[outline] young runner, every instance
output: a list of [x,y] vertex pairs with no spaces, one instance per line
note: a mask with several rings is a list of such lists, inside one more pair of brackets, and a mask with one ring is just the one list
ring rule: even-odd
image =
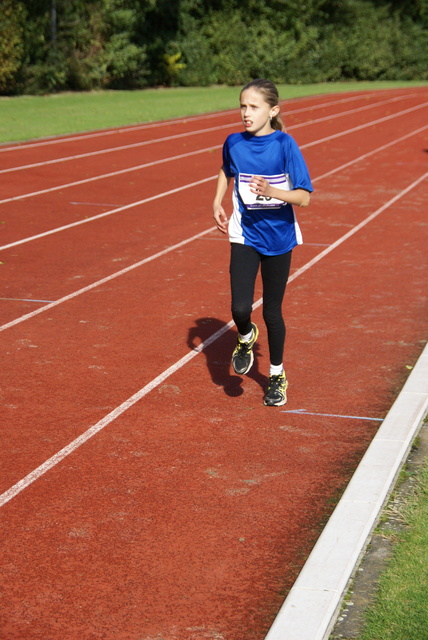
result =
[[[266,406],[283,406],[287,400],[286,392],[288,385],[283,365],[283,356],[286,330],[282,312],[282,304],[290,268],[292,248],[303,242],[292,204],[304,207],[309,204],[312,185],[304,159],[294,139],[286,133],[280,114],[278,91],[273,83],[264,79],[256,79],[245,85],[240,94],[240,112],[245,131],[229,135],[223,146],[223,164],[219,174],[213,208],[217,228],[224,233],[228,232],[231,245],[230,271],[232,302],[232,316],[238,330],[237,344],[232,356],[232,365],[236,373],[242,375],[248,373],[254,361],[253,348],[258,336],[258,328],[251,320],[256,276],[260,267],[263,287],[263,317],[267,328],[270,359],[269,383],[263,400]],[[233,196],[233,212],[229,222],[222,203],[232,177],[234,181]]]

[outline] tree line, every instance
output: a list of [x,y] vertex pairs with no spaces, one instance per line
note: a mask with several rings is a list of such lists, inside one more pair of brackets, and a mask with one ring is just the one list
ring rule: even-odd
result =
[[278,83],[307,83],[354,80],[428,80],[428,0],[228,0],[0,0],[0,95],[48,93],[67,90],[134,89],[152,86],[203,86],[215,84],[239,85],[254,77],[267,77]]

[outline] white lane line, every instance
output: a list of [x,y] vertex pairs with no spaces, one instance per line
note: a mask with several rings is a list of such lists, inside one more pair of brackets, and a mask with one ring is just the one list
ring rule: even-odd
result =
[[145,141],[89,152],[79,154],[26,165],[22,165],[6,169],[0,170],[0,174],[2,174],[44,166],[61,163],[68,161],[78,160],[101,155],[150,145],[185,138],[192,136],[201,135],[211,132],[238,126],[238,122],[217,126],[213,127],[184,133],[176,134],[162,138],[157,138]]
[[[164,121],[159,121],[134,125],[127,125],[117,128],[99,130],[92,132],[78,134],[66,137],[57,137],[43,138],[34,142],[20,143],[18,142],[9,146],[8,145],[0,146],[0,152],[7,152],[18,151],[36,147],[72,142],[118,134],[125,134],[128,132],[138,131],[166,126],[171,126],[199,120],[221,117],[236,113],[236,108],[234,109],[211,113],[178,118]],[[379,91],[364,93],[305,107],[298,109],[287,111],[287,114],[301,113],[307,111],[319,109],[343,103],[371,98],[379,95]],[[294,100],[281,100],[281,106],[285,106],[289,103],[294,104]],[[312,96],[308,96],[302,99],[317,99],[317,95]],[[412,97],[418,94],[406,94]],[[403,97],[407,97],[405,93]]]
[[[402,101],[402,97],[395,97],[380,102],[374,103],[360,107],[350,110],[341,112],[337,114],[332,114],[308,121],[301,123],[296,124],[290,127],[290,131],[291,130],[327,121],[331,121],[339,117],[342,117],[347,115],[351,115],[379,106],[389,103],[393,102]],[[413,96],[406,96],[407,100],[408,99]]]
[[231,321],[167,369],[120,405],[94,425],[18,482],[9,489],[0,495],[0,507],[5,504],[73,452],[130,408],[174,373],[180,369],[202,351],[229,330],[233,326],[233,321]]
[[[192,241],[195,237],[193,237],[174,246],[141,261],[125,269],[115,273],[102,280],[62,298],[52,303],[49,308],[66,301],[99,285],[99,284],[113,279],[156,258],[161,256],[177,247]],[[320,180],[378,152],[383,150],[412,136],[427,128],[428,125],[399,138],[359,157],[313,179],[313,182]],[[0,327],[0,331],[9,328],[42,312],[47,309],[44,307],[34,312],[25,315]],[[215,227],[212,227],[196,237],[201,237],[212,231]],[[290,282],[293,276],[290,276]],[[322,245],[327,247],[330,245]],[[0,247],[0,249],[8,247]]]
[[[150,145],[188,137],[239,126],[241,124],[238,122],[220,125],[213,127],[168,136],[161,138],[157,138],[125,145],[88,152],[34,163],[12,167],[0,170],[0,174],[5,174],[45,166],[82,159],[134,148],[138,148]],[[331,121],[344,116],[353,114],[393,102],[403,101],[403,97],[395,97],[381,101],[339,113],[330,115],[300,123],[289,127],[289,131],[299,128],[315,124],[326,121]],[[408,99],[413,96],[405,96]]]
[[313,182],[324,178],[332,175],[350,166],[386,149],[407,139],[408,138],[418,134],[427,129],[428,125],[422,127],[400,137],[394,139],[388,143],[387,143],[348,162],[317,177],[313,179],[312,183]]
[[[293,273],[289,278],[288,282],[291,282],[310,268],[348,239],[354,235],[365,226],[374,219],[413,189],[417,187],[421,183],[428,177],[428,171],[406,188],[383,205],[357,225],[354,227],[307,263]],[[259,299],[255,304],[258,308],[262,303],[262,299]]]
[[69,204],[73,205],[84,206],[100,206],[117,207],[121,206],[120,204],[116,203],[110,203],[90,202],[75,202],[71,201]]
[[236,113],[237,108],[229,111],[215,112],[203,115],[164,121],[158,121],[127,127],[126,125],[120,128],[110,129],[102,129],[89,133],[78,134],[67,137],[61,137],[43,138],[34,142],[26,143],[16,143],[16,146],[8,146],[0,147],[0,152],[10,152],[23,150],[31,148],[36,148],[49,145],[57,145],[70,142],[78,142],[99,137],[105,137],[118,134],[125,134],[129,132],[146,130],[147,129],[156,129],[167,126],[173,126],[179,124],[185,124],[193,121],[221,117]]
[[386,116],[358,126],[349,129],[344,132],[340,132],[315,141],[301,146],[301,148],[307,148],[345,135],[382,123],[394,118],[402,116],[420,109],[422,109],[428,106],[428,102],[425,102],[415,107],[412,107],[408,109],[396,113],[390,116]]
[[[313,179],[313,184],[317,181],[340,171],[383,150],[419,133],[428,127],[427,125],[395,139],[390,142],[360,156]],[[40,234],[22,239],[4,246],[0,246],[0,251],[31,241],[35,239],[39,239],[57,232],[65,230],[73,226],[77,226],[97,219],[104,216],[119,212],[124,209],[118,207],[105,213],[90,217],[84,219]],[[132,169],[125,169],[113,174],[106,174],[100,177],[106,177],[131,170],[147,166],[148,165],[141,165]],[[192,152],[171,158],[186,157],[195,153],[201,153],[203,150],[196,152]],[[88,182],[99,178],[91,178],[71,184],[80,184],[83,182]],[[143,203],[145,201],[141,201],[125,206],[129,208]],[[186,189],[190,185],[186,185],[181,188]],[[215,175],[207,180],[215,179]],[[163,197],[163,193],[156,197]],[[156,161],[148,164],[156,164]]]
[[281,411],[282,413],[302,415],[303,416],[331,417],[347,419],[369,421],[382,422],[384,418],[377,418],[362,416],[357,416],[337,414],[324,413],[314,412],[310,412],[305,409],[297,409],[295,410],[285,410]]
[[20,240],[0,247],[0,251],[13,247],[38,239],[46,237],[50,235],[100,219],[122,211],[128,210],[135,207],[182,191],[205,183],[213,180],[217,178],[217,174],[207,178],[158,194],[108,211],[98,215],[90,217],[38,234]]
[[[188,353],[116,408],[57,453],[10,488],[0,496],[0,507],[5,504],[68,456],[121,415],[174,373],[176,372],[224,334],[233,326],[233,321],[230,322],[215,333],[197,347]],[[370,215],[363,221],[339,239],[329,247],[297,271],[289,279],[289,283],[301,275],[375,218],[382,212],[400,199],[424,180],[428,176],[427,172],[385,204]],[[261,305],[263,299],[259,299],[254,306],[255,308]],[[41,309],[43,310],[54,305],[49,305]]]
[[[145,168],[166,162],[210,151],[214,149],[221,148],[222,144],[213,147],[209,147],[199,150],[166,158],[121,170],[84,179],[29,193],[0,200],[0,204],[3,204],[14,201],[19,201],[28,198],[49,193],[67,188],[84,184],[106,178]],[[428,102],[422,105],[394,114],[385,117],[353,128],[306,144],[300,145],[301,150],[348,134],[394,118],[428,105]],[[96,220],[96,216],[92,218]]]
[[15,298],[1,297],[0,300],[9,301],[31,302],[36,303],[51,303],[55,301],[50,300],[27,299]]
[[78,186],[92,182],[129,173],[162,164],[190,157],[196,155],[210,152],[210,151],[220,149],[222,144],[202,149],[164,158],[154,161],[148,162],[123,169],[103,174],[48,188],[33,192],[0,200],[0,204],[4,204],[9,202],[18,201],[28,198],[76,186]]
[[67,295],[36,310],[20,317],[1,326],[0,327],[0,332],[13,327],[23,322],[59,305],[108,282],[158,258],[163,256],[194,241],[195,240],[201,238],[217,228],[214,226],[167,248],[121,270],[103,278],[72,293]]

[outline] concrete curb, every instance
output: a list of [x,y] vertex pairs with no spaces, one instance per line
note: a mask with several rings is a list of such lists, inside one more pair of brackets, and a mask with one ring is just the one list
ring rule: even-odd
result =
[[428,346],[427,344],[416,365],[365,454],[279,612],[264,640],[327,640],[336,621],[344,593],[362,554],[369,542],[370,536],[403,464],[407,457],[416,434],[428,409]]

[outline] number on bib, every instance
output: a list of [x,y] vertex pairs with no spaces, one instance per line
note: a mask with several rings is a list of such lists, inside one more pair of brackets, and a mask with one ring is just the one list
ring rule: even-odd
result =
[[[271,197],[254,194],[250,189],[250,185],[251,179],[254,174],[239,174],[239,185],[238,185],[240,196],[248,209],[279,208],[285,204],[284,201]],[[263,176],[270,184],[276,188],[288,191],[292,189],[292,184],[288,174],[277,174],[279,175],[267,176]]]

